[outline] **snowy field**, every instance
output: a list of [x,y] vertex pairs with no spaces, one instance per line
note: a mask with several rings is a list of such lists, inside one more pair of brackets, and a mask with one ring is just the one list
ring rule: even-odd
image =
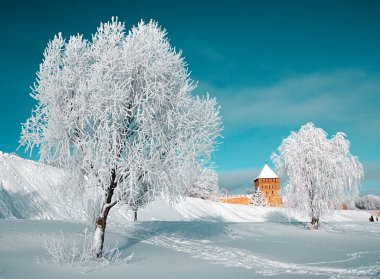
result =
[[[113,247],[116,242],[121,252],[120,262],[109,265],[104,262],[96,262],[82,266],[67,264],[60,265],[54,263],[44,247],[44,241],[54,235],[57,239],[62,232],[67,241],[76,243],[80,246],[83,240],[83,231],[86,227],[92,233],[93,226],[84,221],[84,214],[79,214],[79,208],[67,209],[51,188],[59,184],[60,171],[29,161],[23,160],[13,156],[0,154],[0,177],[2,186],[0,194],[0,278],[192,278],[380,278],[380,222],[368,223],[369,213],[362,211],[336,211],[322,219],[320,230],[309,230],[305,228],[306,217],[281,208],[255,207],[225,204],[189,198],[173,206],[158,200],[139,212],[139,222],[131,222],[131,213],[120,208],[110,216],[110,222],[106,234],[106,245]],[[75,215],[81,221],[72,221]]]
[[303,223],[289,223],[251,222],[239,223],[200,221],[175,221],[171,222],[157,221],[131,223],[123,230],[119,228],[111,230],[106,235],[108,245],[113,246],[116,240],[122,253],[120,263],[109,265],[98,263],[79,266],[53,264],[43,247],[45,239],[54,234],[58,235],[62,231],[67,239],[80,241],[85,224],[63,221],[19,220],[0,220],[0,278],[182,278],[230,278],[234,276],[241,278],[292,278],[380,278],[380,236],[379,223],[338,222],[324,223],[319,231],[305,230]]

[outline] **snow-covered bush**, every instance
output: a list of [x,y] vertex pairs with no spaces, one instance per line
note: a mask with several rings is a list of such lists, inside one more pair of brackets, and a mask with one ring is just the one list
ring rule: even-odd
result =
[[196,198],[207,199],[218,194],[219,192],[218,180],[219,182],[218,175],[213,168],[206,168],[199,165],[197,172],[193,174],[193,181],[187,190],[187,196]]
[[320,216],[329,209],[340,208],[343,203],[352,206],[358,194],[358,187],[363,176],[363,168],[357,157],[351,155],[349,151],[350,143],[346,138],[345,133],[338,133],[330,139],[327,138],[327,133],[320,128],[315,127],[313,123],[308,123],[302,126],[298,132],[293,132],[286,138],[282,142],[276,153],[272,153],[272,158],[279,172],[285,179],[285,204],[290,207],[295,208],[310,215],[312,225],[317,229]]
[[380,197],[379,197],[375,195],[365,195],[367,196],[357,198],[355,202],[355,206],[360,209],[367,210],[380,210]]
[[125,204],[129,207],[133,207],[140,203],[149,201],[160,195],[172,200],[179,196],[184,195],[193,180],[191,176],[198,164],[207,167],[221,129],[221,120],[216,100],[208,96],[202,97],[191,95],[196,84],[190,79],[188,69],[183,57],[170,44],[165,31],[154,21],[147,23],[141,22],[126,34],[125,25],[115,18],[110,22],[102,23],[90,40],[84,39],[82,35],[71,36],[68,41],[59,33],[47,44],[32,95],[38,103],[32,114],[23,126],[20,144],[31,150],[35,146],[39,147],[40,160],[64,169],[78,180],[73,185],[73,192],[78,196],[82,193],[94,193],[94,201],[101,197],[101,204],[97,211],[94,239],[94,253],[101,258],[107,219],[110,210],[117,204]]
[[58,235],[53,235],[45,239],[44,246],[47,252],[50,256],[53,263],[60,264],[69,264],[73,266],[85,266],[90,263],[94,261],[101,262],[102,265],[106,265],[115,263],[119,263],[124,261],[128,261],[134,256],[132,255],[128,256],[125,260],[121,258],[121,253],[118,248],[116,242],[114,248],[105,247],[101,258],[95,258],[92,249],[92,236],[88,232],[86,228],[83,235],[82,244],[78,244],[74,241],[67,240],[62,232]]
[[268,203],[266,199],[260,189],[259,187],[252,195],[251,200],[252,201],[251,204],[257,206],[268,206]]
[[140,189],[134,193],[133,201],[129,204],[129,208],[134,212],[134,221],[137,221],[137,218],[138,210],[142,208],[155,198],[154,197],[150,188],[151,187],[153,187],[153,185],[149,183],[143,182],[142,181],[142,185],[138,188]]

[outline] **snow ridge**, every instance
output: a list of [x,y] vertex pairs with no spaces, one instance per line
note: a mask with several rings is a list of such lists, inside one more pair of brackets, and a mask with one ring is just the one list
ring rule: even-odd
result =
[[0,152],[0,219],[71,219],[74,214],[70,213],[71,207],[66,205],[62,200],[57,190],[63,181],[65,176],[64,172],[56,168],[45,165],[29,160],[22,159],[16,156]]

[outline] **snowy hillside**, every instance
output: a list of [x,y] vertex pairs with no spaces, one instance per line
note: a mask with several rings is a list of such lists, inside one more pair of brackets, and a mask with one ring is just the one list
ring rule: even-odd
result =
[[[139,213],[139,221],[150,221],[154,220],[161,221],[189,221],[196,220],[209,221],[232,222],[288,222],[292,221],[301,222],[310,222],[309,217],[286,208],[274,207],[265,207],[241,205],[229,204],[204,200],[193,198],[186,198],[186,199],[172,206],[168,205],[165,201],[158,200],[150,204]],[[358,222],[367,221],[370,215],[369,212],[357,210],[337,210],[323,217],[321,222]]]
[[22,159],[16,156],[0,152],[0,218],[37,219],[58,219],[68,217],[69,213],[62,202],[56,194],[54,190],[63,180],[64,175],[62,171],[33,161]]
[[[0,158],[0,218],[35,219],[50,219],[67,220],[72,219],[85,220],[85,213],[81,210],[79,201],[73,201],[71,205],[67,206],[67,201],[62,200],[56,188],[65,183],[64,174],[61,170],[15,156],[1,153]],[[138,212],[140,221],[184,221],[195,220],[233,222],[275,222],[298,221],[309,221],[307,217],[283,208],[246,206],[221,203],[192,198],[187,198],[174,205],[169,205],[165,200],[157,200]],[[335,211],[332,215],[326,216],[321,221],[367,221],[369,214],[364,211]],[[110,219],[111,223],[123,223],[127,220],[131,220],[131,213],[122,207],[113,211]]]

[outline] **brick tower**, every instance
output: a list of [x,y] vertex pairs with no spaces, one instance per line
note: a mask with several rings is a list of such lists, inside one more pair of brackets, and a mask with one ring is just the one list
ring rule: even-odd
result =
[[282,199],[280,195],[280,179],[272,169],[266,163],[258,176],[254,181],[255,192],[259,187],[267,201],[270,206],[280,206],[284,203],[282,203]]

